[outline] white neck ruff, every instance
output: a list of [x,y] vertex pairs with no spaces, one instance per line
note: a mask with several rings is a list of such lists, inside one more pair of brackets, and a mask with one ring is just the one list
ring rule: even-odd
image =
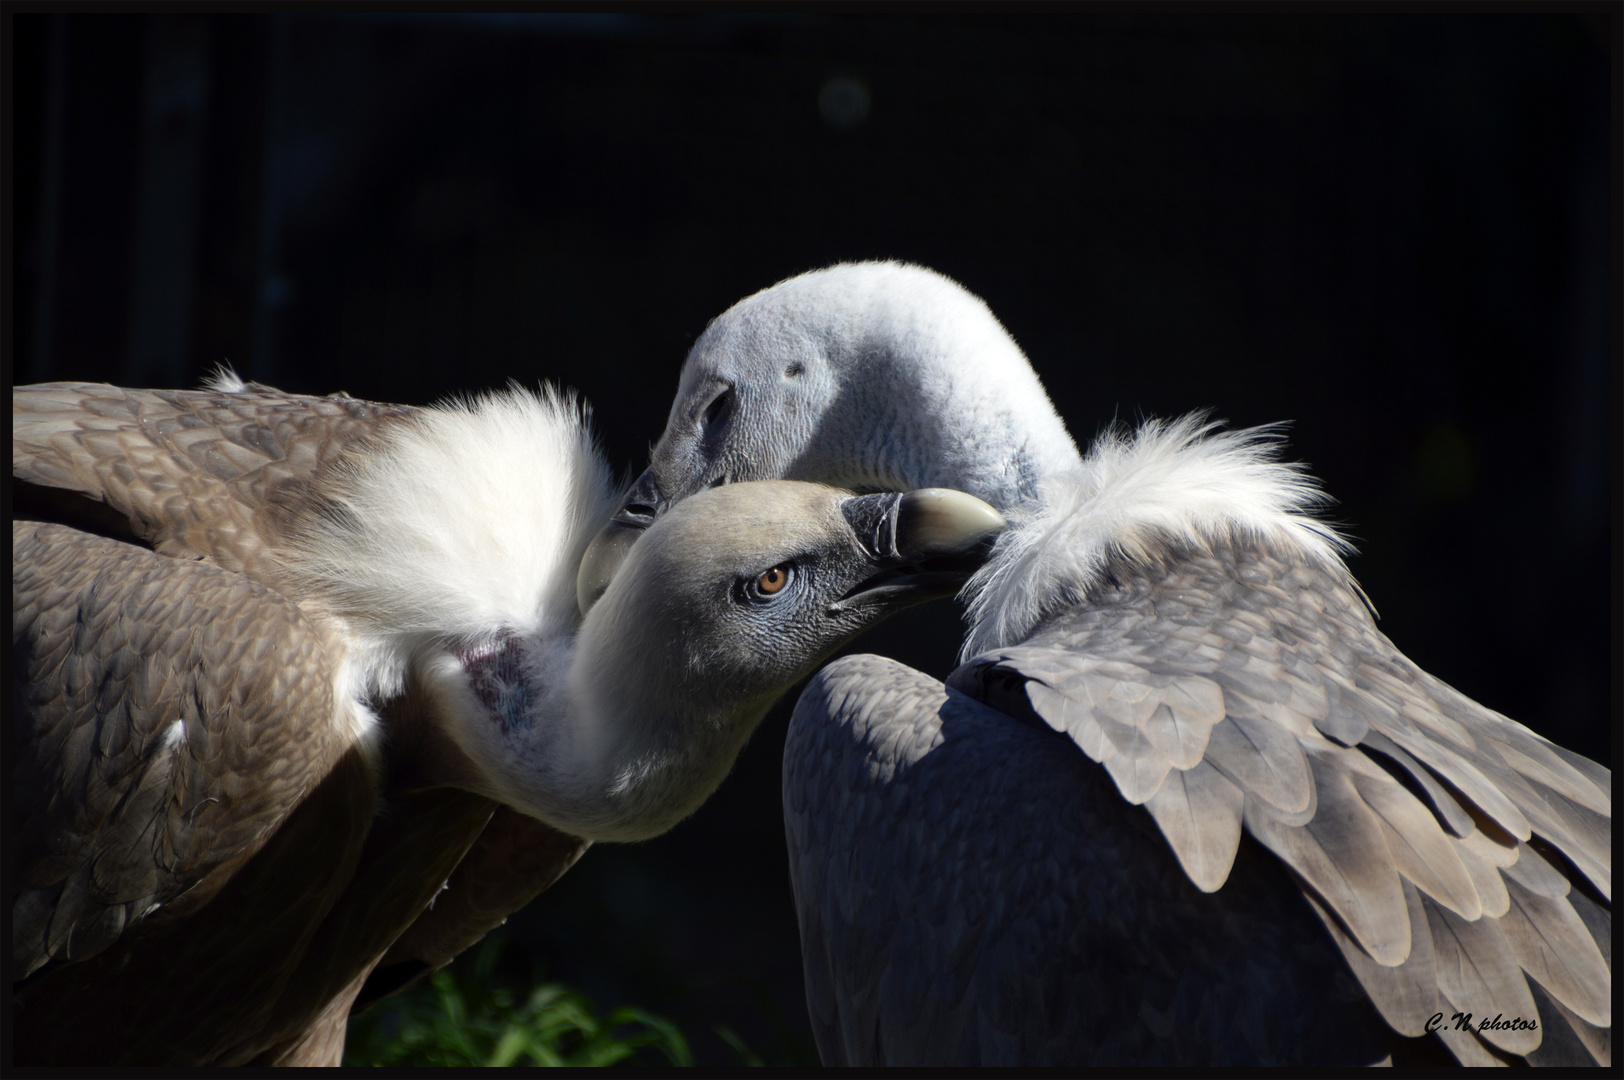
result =
[[971,628],[962,651],[963,658],[1018,643],[1048,614],[1081,600],[1099,583],[1110,556],[1144,559],[1175,544],[1206,548],[1242,534],[1292,546],[1342,569],[1341,557],[1352,545],[1310,513],[1329,501],[1301,464],[1278,461],[1277,430],[1271,426],[1222,433],[1199,413],[1171,421],[1151,420],[1129,435],[1113,429],[1100,437],[1077,469],[1043,478],[1039,497],[1009,511],[1011,526],[1000,539],[990,560],[964,588]]

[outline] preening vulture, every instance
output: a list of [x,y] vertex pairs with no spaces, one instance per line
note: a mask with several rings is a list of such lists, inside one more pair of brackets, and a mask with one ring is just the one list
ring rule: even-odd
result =
[[952,281],[918,266],[864,262],[803,274],[743,300],[714,321],[689,353],[666,430],[604,539],[608,546],[714,483],[783,477],[871,490],[940,485],[975,493],[1012,522],[967,590],[972,623],[960,667],[944,684],[879,656],[848,656],[818,674],[798,701],[785,753],[784,806],[813,1027],[826,1064],[1297,1065],[1430,1060],[1610,1063],[1611,774],[1422,672],[1382,635],[1342,559],[1345,543],[1310,514],[1320,495],[1301,469],[1278,462],[1266,432],[1222,432],[1194,417],[1106,435],[1081,456],[1024,356],[983,303]]
[[806,484],[738,485],[695,499],[629,550],[593,560],[602,595],[582,618],[575,593],[579,559],[616,499],[579,409],[558,394],[515,392],[427,409],[292,395],[226,376],[205,392],[175,392],[65,383],[14,389],[13,658],[10,755],[15,1059],[19,1064],[337,1064],[351,1004],[443,963],[557,878],[591,841],[649,838],[691,813],[720,782],[772,700],[841,644],[901,605],[957,591],[1003,521],[985,504],[956,492],[862,495]]

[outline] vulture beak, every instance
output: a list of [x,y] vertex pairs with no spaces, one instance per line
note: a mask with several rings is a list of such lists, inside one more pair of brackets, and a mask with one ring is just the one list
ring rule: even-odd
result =
[[903,493],[884,493],[852,497],[841,508],[860,545],[880,569],[830,606],[830,614],[875,604],[896,607],[954,594],[985,561],[1006,521],[996,509],[974,497],[955,490],[932,488]]
[[[954,594],[985,560],[997,535],[1007,524],[996,509],[976,498],[958,491],[939,488],[851,497],[841,509],[862,548],[880,569],[832,605],[831,613],[876,603],[906,604]],[[589,546],[582,559],[577,579],[577,600],[584,616],[606,589],[635,541],[670,506],[650,469],[635,482],[615,515]]]
[[660,490],[652,467],[636,480],[624,499],[620,508],[590,544],[581,561],[577,579],[577,596],[580,613],[584,616],[606,589],[635,541],[670,505]]

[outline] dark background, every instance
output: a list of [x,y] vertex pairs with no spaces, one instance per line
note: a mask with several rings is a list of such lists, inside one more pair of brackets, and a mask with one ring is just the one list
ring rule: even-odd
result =
[[[1575,14],[870,16],[8,14],[13,274],[7,299],[15,382],[67,379],[191,387],[216,363],[291,390],[425,404],[452,393],[549,378],[584,393],[615,467],[639,470],[663,425],[685,349],[709,319],[739,298],[794,273],[844,259],[890,257],[932,265],[984,297],[1026,350],[1080,443],[1112,419],[1210,408],[1239,426],[1292,419],[1291,454],[1312,464],[1362,553],[1351,562],[1399,647],[1447,682],[1569,747],[1611,762],[1617,381],[1613,121],[1618,10],[1613,5]],[[810,1053],[778,801],[779,757],[792,694],[771,716],[711,803],[665,838],[597,850],[512,925],[513,939],[606,1005],[636,1002],[680,1020],[704,1063],[734,1060],[713,1029],[723,1023],[771,1061]],[[961,628],[951,604],[902,617],[859,645],[945,675]]]

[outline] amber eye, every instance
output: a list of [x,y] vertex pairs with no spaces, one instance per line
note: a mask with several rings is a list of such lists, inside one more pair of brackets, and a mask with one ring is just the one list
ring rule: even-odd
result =
[[791,586],[798,571],[794,563],[784,563],[772,567],[752,579],[741,578],[736,585],[736,598],[742,602],[761,605],[777,602],[792,594]]

